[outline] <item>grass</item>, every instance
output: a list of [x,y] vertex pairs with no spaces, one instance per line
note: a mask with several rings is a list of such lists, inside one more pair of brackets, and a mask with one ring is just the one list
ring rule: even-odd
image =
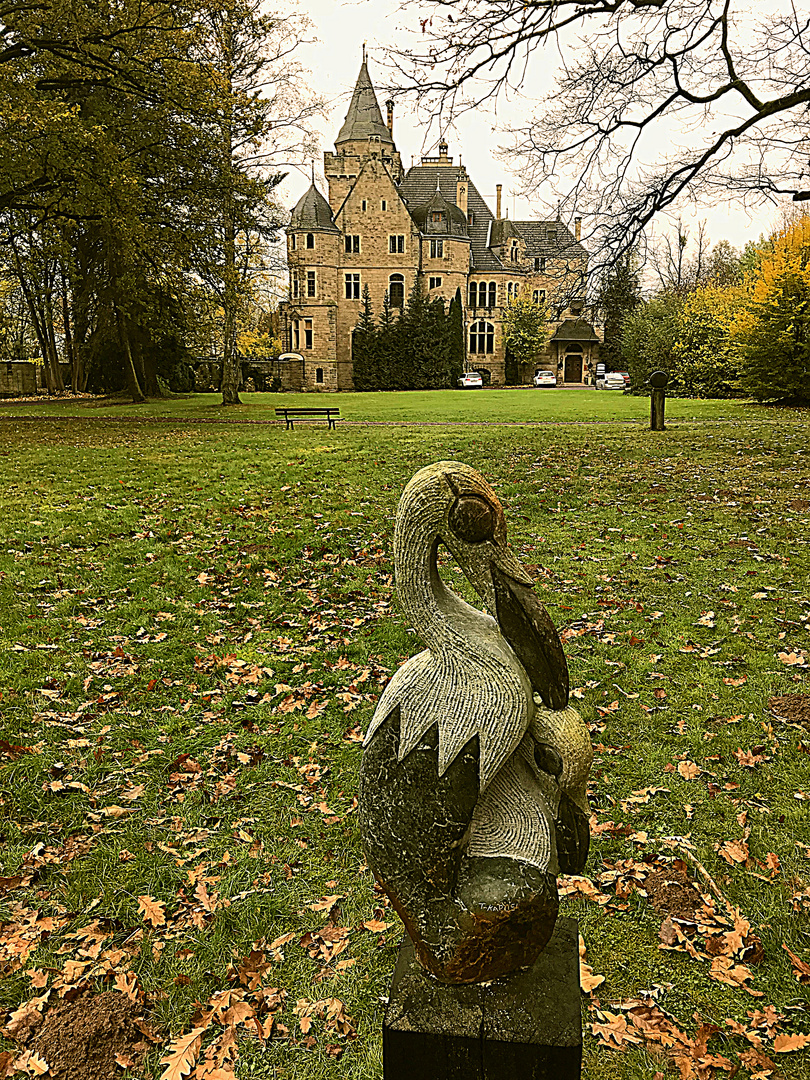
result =
[[[147,406],[131,404],[124,399],[100,399],[6,404],[0,407],[0,416],[15,415],[72,416],[113,416],[210,420],[275,420],[275,407],[325,405],[340,406],[341,416],[349,421],[429,422],[502,422],[527,423],[539,421],[628,421],[649,422],[650,399],[587,387],[527,388],[488,388],[472,391],[422,391],[385,393],[297,394],[242,393],[244,407],[238,411],[222,406],[220,394],[204,394],[153,401]],[[669,398],[667,402],[667,416],[673,419],[737,419],[762,417],[762,409],[750,403]]]
[[[118,423],[96,405],[35,406],[47,418],[18,422],[29,406],[2,409],[2,450],[0,818],[4,850],[0,884],[0,1008],[14,1009],[33,995],[31,970],[64,983],[66,959],[89,965],[69,976],[102,988],[124,967],[134,972],[162,1041],[147,1059],[151,1076],[171,1036],[190,1029],[200,1006],[237,982],[255,941],[271,959],[263,983],[288,993],[275,1015],[279,1033],[262,1047],[249,1026],[239,1026],[239,1078],[381,1077],[381,1018],[400,931],[364,864],[354,810],[360,743],[385,675],[420,647],[392,597],[391,521],[401,488],[416,469],[437,458],[463,459],[493,481],[505,505],[513,549],[537,576],[539,593],[564,635],[577,701],[597,746],[591,796],[598,823],[586,873],[595,880],[650,853],[677,853],[680,836],[761,938],[765,959],[751,971],[756,997],[708,978],[708,965],[659,947],[660,917],[639,891],[600,906],[575,893],[563,906],[579,920],[592,967],[606,979],[595,992],[604,1010],[650,990],[683,1030],[695,1032],[695,1015],[722,1028],[711,1047],[736,1062],[749,1044],[724,1025],[770,1004],[783,1015],[781,1032],[810,1031],[806,995],[781,944],[810,962],[810,910],[794,897],[810,892],[807,733],[778,722],[767,709],[770,696],[809,691],[807,668],[778,658],[808,650],[810,482],[807,414],[726,402],[670,402],[667,433],[645,430],[647,401],[581,390],[339,396],[346,417],[400,420],[526,419],[603,419],[599,425],[350,427],[337,429],[185,424],[224,413],[207,396],[149,405],[149,415],[181,418],[164,426]],[[667,1066],[639,1045],[622,1054],[606,1048],[587,1029],[583,1075],[590,1080],[640,1080]],[[339,999],[358,1037],[317,1015],[305,1036],[299,1003]],[[346,929],[347,947],[330,960],[317,935],[325,925]],[[277,401],[272,395],[246,395],[250,405],[226,418],[264,418]],[[779,1054],[781,1076],[807,1076],[808,1051]],[[746,864],[728,864],[718,849],[745,838],[751,854]],[[144,922],[138,896],[164,904],[165,926]],[[677,771],[683,761],[702,770],[692,781]],[[627,797],[649,787],[661,788],[644,803]],[[114,416],[144,415],[144,409],[117,405]],[[331,915],[312,906],[337,895]],[[767,854],[779,856],[779,874],[767,870]],[[747,768],[737,750],[763,759]],[[267,942],[294,935],[270,954]]]

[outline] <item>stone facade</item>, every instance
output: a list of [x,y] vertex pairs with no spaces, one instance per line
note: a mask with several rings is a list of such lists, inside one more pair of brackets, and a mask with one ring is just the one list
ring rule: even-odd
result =
[[529,383],[536,369],[554,368],[559,382],[582,383],[590,379],[598,350],[598,335],[581,316],[589,254],[579,241],[579,222],[573,235],[561,221],[512,221],[500,215],[500,188],[494,215],[463,167],[455,164],[443,142],[437,156],[422,157],[420,163],[404,171],[393,138],[393,104],[384,123],[364,60],[345,121],[336,140],[334,153],[324,154],[324,170],[329,187],[328,200],[312,185],[293,210],[287,232],[289,299],[282,306],[284,347],[303,356],[304,389],[336,391],[353,388],[351,343],[364,287],[368,285],[374,314],[380,313],[386,292],[393,307],[404,305],[417,277],[427,295],[451,300],[459,288],[464,300],[468,369],[478,370],[496,386],[506,382],[506,360],[503,332],[503,312],[522,289],[550,308],[549,345],[520,377]]

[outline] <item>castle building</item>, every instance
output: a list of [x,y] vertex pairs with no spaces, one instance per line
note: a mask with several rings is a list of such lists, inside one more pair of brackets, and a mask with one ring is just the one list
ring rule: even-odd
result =
[[588,255],[579,238],[579,219],[573,235],[562,221],[512,221],[501,215],[501,188],[498,184],[494,215],[461,164],[454,164],[443,141],[437,151],[405,171],[393,137],[394,102],[387,102],[387,120],[383,118],[364,57],[347,115],[335,141],[335,153],[324,153],[324,171],[328,184],[328,200],[313,183],[294,208],[287,231],[289,298],[281,307],[286,348],[304,357],[300,379],[301,388],[332,391],[352,388],[352,334],[358,319],[363,288],[368,285],[374,312],[379,315],[386,292],[392,307],[401,309],[418,277],[427,296],[450,300],[459,288],[464,301],[468,369],[478,370],[496,386],[507,382],[503,311],[523,289],[548,306],[551,318],[549,345],[528,371],[521,372],[522,381],[530,382],[537,368],[555,369],[559,383],[583,383],[592,375],[598,348],[598,335],[582,315]]

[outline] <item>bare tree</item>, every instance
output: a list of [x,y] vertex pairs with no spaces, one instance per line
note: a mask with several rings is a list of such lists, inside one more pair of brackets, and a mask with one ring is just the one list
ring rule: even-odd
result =
[[532,86],[539,64],[547,66],[552,55],[561,59],[558,83],[541,114],[512,130],[508,150],[529,194],[556,180],[564,211],[590,214],[603,263],[640,243],[646,226],[659,211],[669,209],[683,196],[737,197],[749,202],[810,199],[810,18],[786,0],[753,7],[740,0],[438,0],[421,18],[423,47],[391,54],[395,66],[442,127],[461,111]]

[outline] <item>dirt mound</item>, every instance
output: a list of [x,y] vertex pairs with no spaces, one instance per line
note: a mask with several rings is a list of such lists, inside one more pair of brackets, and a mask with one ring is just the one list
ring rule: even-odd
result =
[[802,724],[810,728],[810,694],[798,694],[771,697],[768,702],[769,708],[779,717],[789,722]]
[[63,1002],[48,1010],[29,1047],[48,1062],[50,1080],[106,1080],[122,1075],[122,1066],[137,1066],[142,1062],[149,1045],[140,1024],[141,1006],[118,991],[108,991],[97,995],[85,994],[68,1003]]
[[702,903],[701,897],[688,875],[685,863],[681,860],[676,860],[667,866],[656,869],[649,874],[644,881],[643,888],[656,911],[683,920],[694,921],[695,914]]

